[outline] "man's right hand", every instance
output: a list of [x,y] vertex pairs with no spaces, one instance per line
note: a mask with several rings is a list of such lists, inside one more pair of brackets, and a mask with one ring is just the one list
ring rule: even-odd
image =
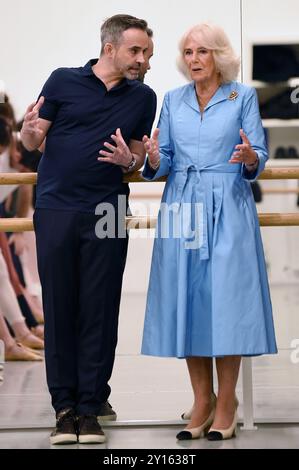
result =
[[44,103],[44,98],[45,97],[41,96],[38,101],[37,103],[32,103],[28,108],[25,115],[21,133],[23,135],[27,134],[33,137],[39,138],[43,134],[43,130],[39,127],[39,111],[43,105]]
[[45,97],[41,96],[37,103],[32,103],[28,108],[24,120],[23,126],[21,132],[21,138],[22,142],[26,149],[30,151],[35,150],[39,148],[43,142],[51,126],[52,122],[42,118],[39,118],[39,111],[43,105]]

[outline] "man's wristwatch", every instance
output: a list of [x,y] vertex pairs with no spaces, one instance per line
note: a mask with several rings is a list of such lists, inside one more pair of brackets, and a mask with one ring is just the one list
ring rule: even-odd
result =
[[133,170],[135,167],[137,163],[137,161],[133,155],[132,158],[132,159],[128,167],[125,167],[125,168],[128,172]]

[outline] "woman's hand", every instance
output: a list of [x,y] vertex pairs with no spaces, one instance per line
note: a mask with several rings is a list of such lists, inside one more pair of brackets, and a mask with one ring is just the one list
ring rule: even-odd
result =
[[235,148],[237,151],[234,152],[231,159],[230,158],[229,163],[244,163],[249,170],[253,170],[256,169],[259,160],[256,152],[252,148],[249,140],[243,130],[244,129],[240,129],[240,135],[242,140],[242,144],[238,144]]
[[158,169],[160,163],[159,146],[159,139],[158,141],[159,134],[159,130],[160,129],[156,128],[153,133],[152,137],[150,139],[146,134],[143,138],[143,141],[145,150],[148,155],[148,159],[150,167],[155,170]]

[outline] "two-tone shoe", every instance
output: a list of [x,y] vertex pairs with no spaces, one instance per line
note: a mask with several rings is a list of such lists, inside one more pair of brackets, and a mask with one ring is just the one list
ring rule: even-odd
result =
[[211,409],[210,413],[208,417],[200,426],[193,428],[186,428],[182,431],[177,434],[176,437],[179,440],[186,440],[197,439],[203,437],[208,433],[209,429],[209,428],[213,422],[215,414],[216,406],[216,399],[217,401],[216,394],[212,393],[210,401]]
[[[181,418],[184,420],[190,420],[191,418],[194,407],[194,404],[190,410],[185,412],[181,414]],[[211,398],[214,407],[216,406],[216,402],[217,398],[214,392],[212,392]]]
[[236,436],[236,431],[238,418],[237,411],[235,411],[233,420],[229,428],[223,429],[210,428],[210,429],[207,435],[207,439],[210,441],[217,441],[229,439]]
[[198,439],[203,437],[207,434],[212,423],[214,418],[215,413],[215,409],[213,408],[208,417],[200,426],[193,428],[187,428],[177,434],[176,437],[179,440],[185,440]]

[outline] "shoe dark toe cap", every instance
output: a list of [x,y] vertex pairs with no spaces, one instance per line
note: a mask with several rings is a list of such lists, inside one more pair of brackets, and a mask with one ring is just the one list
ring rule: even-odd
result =
[[207,434],[207,439],[210,441],[216,441],[223,440],[223,436],[221,432],[213,431],[212,431]]
[[176,438],[179,440],[188,440],[192,439],[192,434],[190,432],[186,431],[183,431],[179,432],[176,436]]

